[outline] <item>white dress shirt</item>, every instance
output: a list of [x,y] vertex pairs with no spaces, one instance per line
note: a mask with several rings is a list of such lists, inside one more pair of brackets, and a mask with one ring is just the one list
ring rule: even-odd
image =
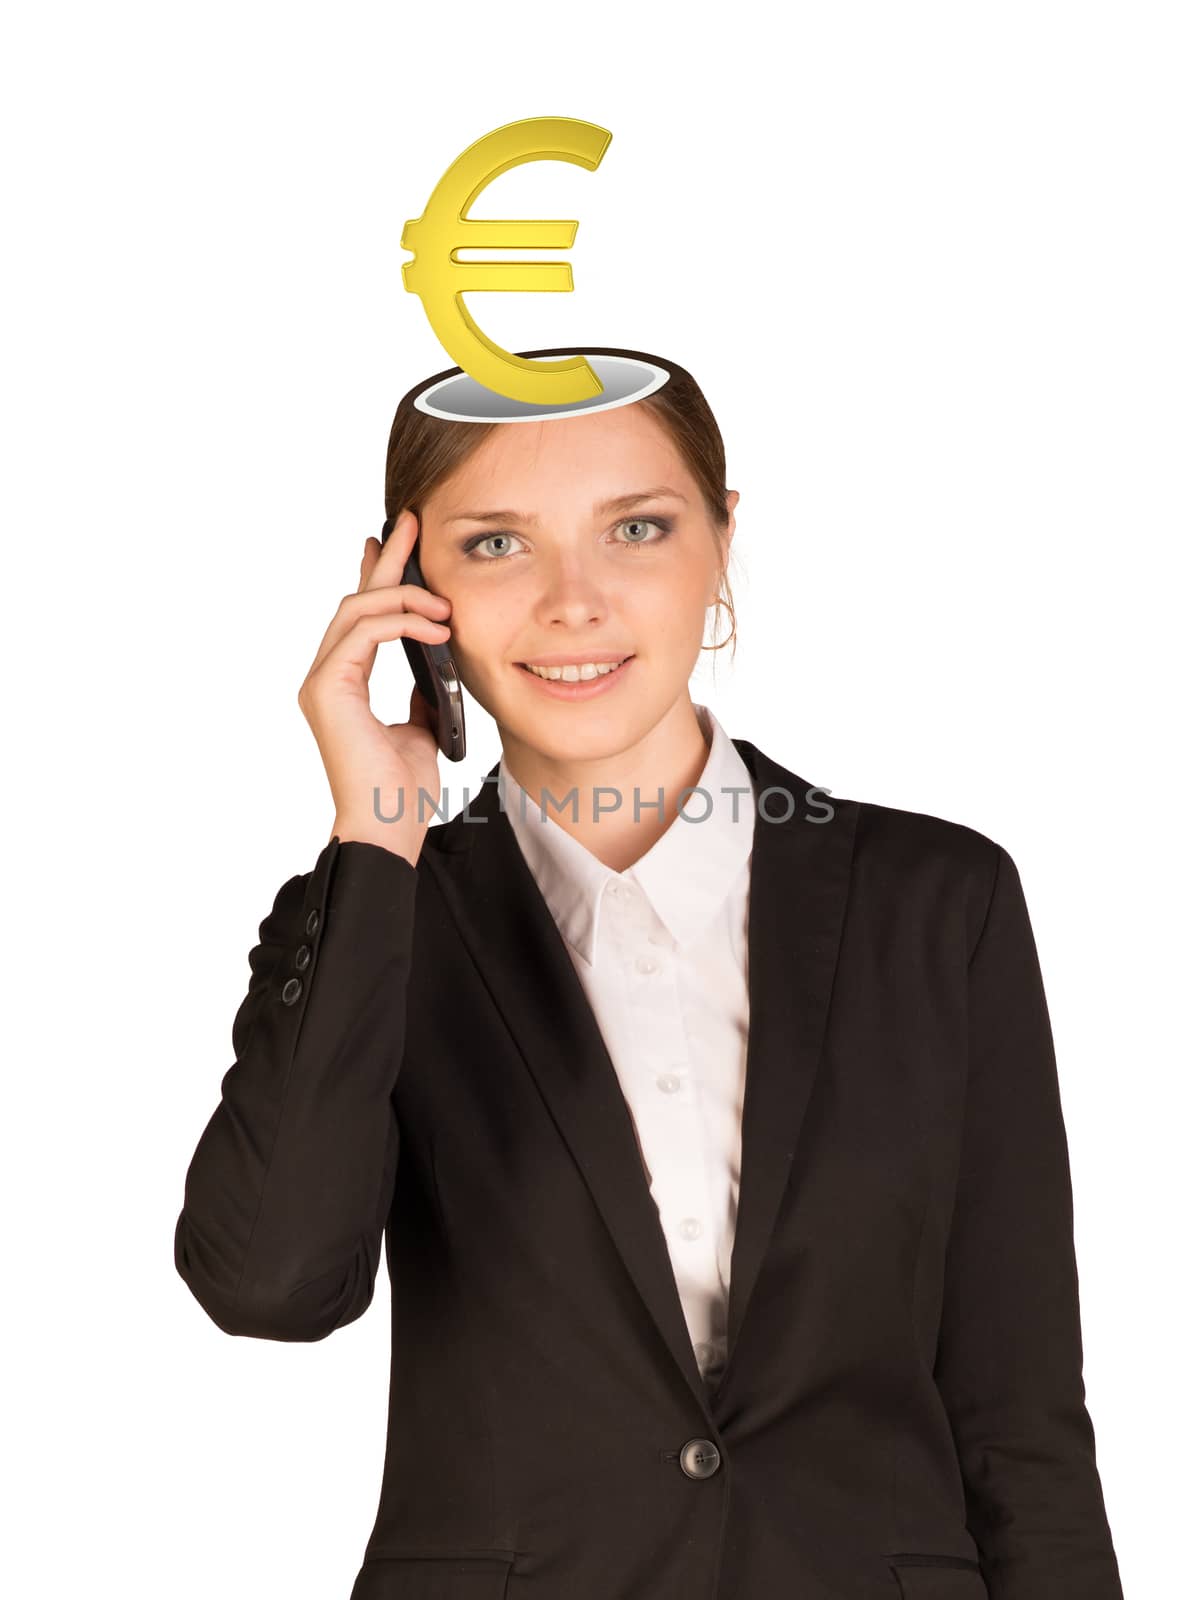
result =
[[[707,706],[694,706],[711,750],[695,793],[689,797],[666,831],[634,865],[619,874],[605,865],[559,823],[554,810],[568,798],[551,789],[545,809],[517,783],[501,758],[500,796],[526,861],[556,922],[595,1015],[631,1114],[652,1196],[656,1202],[699,1369],[710,1382],[719,1380],[727,1355],[728,1285],[740,1179],[741,1131],[748,1025],[747,920],[754,805],[751,775],[734,745]],[[581,787],[576,804],[591,809],[592,795]],[[638,797],[643,810],[658,800],[656,792]]]

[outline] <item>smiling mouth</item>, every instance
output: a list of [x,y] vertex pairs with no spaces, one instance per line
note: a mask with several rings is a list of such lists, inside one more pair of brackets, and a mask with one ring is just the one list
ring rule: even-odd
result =
[[526,663],[518,663],[525,671],[546,681],[557,682],[589,682],[608,675],[617,670],[632,658],[632,654],[616,661],[547,667],[533,667]]

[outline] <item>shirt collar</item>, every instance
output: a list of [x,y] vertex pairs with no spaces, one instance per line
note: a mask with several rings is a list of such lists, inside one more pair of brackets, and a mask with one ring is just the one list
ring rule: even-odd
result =
[[707,705],[694,707],[711,739],[709,755],[696,787],[703,792],[691,795],[653,846],[623,874],[611,870],[557,822],[551,805],[543,819],[538,800],[521,789],[501,757],[498,776],[504,805],[525,860],[563,937],[589,965],[593,964],[604,892],[609,881],[634,880],[681,949],[706,932],[751,854],[755,812],[752,776],[736,747]]

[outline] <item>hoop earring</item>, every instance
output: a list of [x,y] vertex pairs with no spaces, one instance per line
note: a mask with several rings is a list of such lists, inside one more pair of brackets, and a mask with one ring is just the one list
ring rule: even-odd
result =
[[733,624],[725,640],[716,645],[702,645],[701,648],[705,650],[717,650],[725,648],[732,640],[736,631],[736,621],[733,610],[728,601],[722,596],[718,596],[713,603],[716,606],[723,607],[728,611]]

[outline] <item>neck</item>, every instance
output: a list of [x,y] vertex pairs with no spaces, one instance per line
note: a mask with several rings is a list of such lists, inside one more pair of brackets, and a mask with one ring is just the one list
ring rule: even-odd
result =
[[[684,791],[698,783],[712,747],[700,715],[686,691],[654,727],[635,743],[597,758],[556,758],[501,729],[505,765],[527,794],[526,813],[536,825],[558,825],[578,840],[597,858],[614,871],[623,871],[642,857],[675,821]],[[544,806],[546,824],[542,823],[538,805]]]

